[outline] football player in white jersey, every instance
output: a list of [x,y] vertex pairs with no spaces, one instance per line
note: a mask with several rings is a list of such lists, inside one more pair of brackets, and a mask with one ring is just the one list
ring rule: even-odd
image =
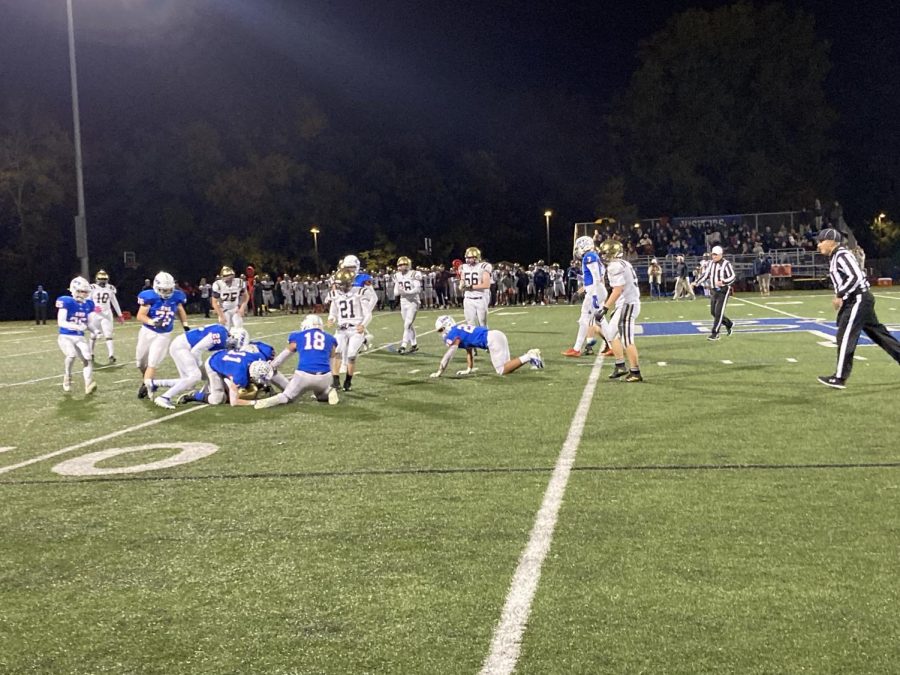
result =
[[[341,268],[346,268],[351,270],[354,274],[353,286],[360,289],[360,298],[362,303],[366,306],[369,313],[371,314],[377,305],[378,299],[374,289],[372,276],[361,270],[361,262],[358,257],[352,254],[344,257],[341,263]],[[362,347],[361,346],[360,351],[365,351],[374,345],[374,335],[366,330]]]
[[393,277],[393,297],[399,298],[401,315],[403,320],[403,333],[398,353],[412,353],[418,351],[417,340],[414,324],[421,302],[420,295],[423,285],[423,276],[421,272],[412,268],[410,258],[402,255],[397,261],[397,270]]
[[604,275],[604,266],[596,250],[593,238],[589,236],[582,236],[575,240],[573,254],[575,259],[581,261],[583,280],[583,285],[577,292],[584,295],[581,311],[578,322],[578,332],[573,347],[563,352],[565,356],[577,358],[581,356],[594,315],[607,299],[607,291],[603,281]]
[[249,295],[244,282],[240,279],[236,278],[234,270],[228,266],[222,266],[220,273],[220,278],[215,281],[212,287],[212,306],[218,317],[218,322],[229,328],[234,327],[238,328],[243,327],[243,320],[249,299]]
[[487,326],[487,318],[493,269],[491,264],[482,260],[480,250],[475,247],[468,247],[465,252],[465,261],[459,268],[460,281],[459,288],[464,293],[463,303],[465,323],[475,326]]
[[117,360],[114,354],[113,335],[113,323],[114,315],[121,322],[125,322],[117,298],[116,287],[109,283],[108,273],[101,269],[96,274],[95,283],[91,285],[91,298],[95,305],[95,312],[89,316],[89,327],[92,333],[92,339],[91,353],[94,354],[94,346],[98,336],[102,334],[105,339],[108,353],[108,363],[114,364]]
[[354,286],[355,273],[350,268],[343,268],[336,273],[327,326],[338,326],[335,335],[338,341],[337,352],[341,356],[340,363],[336,360],[332,365],[333,387],[339,388],[339,370],[336,365],[347,371],[343,385],[343,391],[350,391],[357,357],[364,340],[367,326],[372,319],[370,305],[363,301],[364,292],[362,287]]
[[[623,258],[623,248],[621,242],[610,239],[603,242],[600,247],[600,254],[607,266],[607,276],[612,290],[596,314],[595,319],[609,342],[615,358],[615,368],[609,379],[616,379],[624,376],[625,382],[639,382],[643,380],[640,370],[638,350],[634,343],[634,326],[641,307],[637,274],[630,262]],[[629,369],[625,369],[625,359],[626,355],[629,363]],[[608,320],[605,315],[611,313]]]

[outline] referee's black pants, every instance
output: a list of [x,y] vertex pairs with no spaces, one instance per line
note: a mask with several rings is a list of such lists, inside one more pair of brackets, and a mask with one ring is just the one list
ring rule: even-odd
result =
[[711,331],[713,337],[717,336],[723,325],[729,332],[734,324],[725,314],[725,310],[730,292],[730,287],[725,287],[721,289],[713,289],[710,304],[710,311],[714,321]]
[[855,349],[861,332],[865,332],[868,337],[890,355],[896,362],[900,364],[900,342],[892,336],[885,326],[878,321],[874,308],[875,300],[871,292],[867,291],[856,295],[844,301],[837,315],[837,345],[838,351],[835,377],[844,380],[849,378],[853,365]]

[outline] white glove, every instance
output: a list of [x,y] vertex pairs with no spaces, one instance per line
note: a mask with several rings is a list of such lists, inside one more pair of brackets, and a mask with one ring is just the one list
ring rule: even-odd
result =
[[430,374],[431,379],[432,378],[437,378],[441,376],[441,371],[437,371]]

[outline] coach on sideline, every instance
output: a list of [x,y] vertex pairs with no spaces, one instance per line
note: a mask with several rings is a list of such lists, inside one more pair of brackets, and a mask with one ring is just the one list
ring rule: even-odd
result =
[[817,249],[819,253],[829,256],[829,273],[835,294],[832,304],[837,312],[837,363],[834,375],[817,377],[818,381],[829,387],[844,389],[852,369],[855,349],[862,330],[870,339],[883,349],[900,364],[900,344],[878,320],[874,309],[875,299],[869,289],[870,285],[852,252],[841,244],[842,236],[835,228],[827,228],[820,231],[817,238]]

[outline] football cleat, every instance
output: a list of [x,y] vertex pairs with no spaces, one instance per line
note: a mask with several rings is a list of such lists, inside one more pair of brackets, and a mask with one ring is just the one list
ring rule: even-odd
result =
[[87,382],[85,386],[85,395],[92,395],[96,391],[97,387],[96,381],[92,380]]
[[402,354],[406,353],[407,349],[407,347],[402,345],[397,349],[397,353]]
[[412,354],[420,350],[416,344],[414,344],[409,348],[408,353]]
[[137,395],[138,399],[143,399],[148,397],[148,389],[145,383],[142,382],[138,390]]
[[253,405],[255,409],[263,409],[275,406],[279,404],[278,398],[275,396],[256,400]]
[[583,354],[587,356],[595,354],[594,353],[593,346],[591,345],[586,345],[583,351]]
[[613,350],[609,347],[607,347],[602,353],[603,356],[614,356],[614,354]]
[[108,360],[108,365],[111,365],[117,363],[117,358],[114,356],[110,356]]
[[544,363],[541,357],[541,353],[539,349],[533,349],[526,352],[531,361],[531,369],[544,369]]
[[347,392],[351,391],[352,386],[350,382],[345,381],[342,386],[343,391]]
[[727,326],[726,328],[726,332],[727,336],[731,336],[733,332],[733,326]]
[[163,396],[160,396],[154,399],[154,404],[162,408],[172,410],[176,408],[167,397]]
[[572,348],[568,349],[568,350],[561,352],[561,354],[568,357],[577,358],[581,357],[581,352]]
[[707,338],[707,340],[712,341],[718,341],[721,337],[717,334],[710,334]]
[[195,397],[197,392],[192,391],[181,394],[176,400],[176,405],[181,405],[196,401]]
[[621,377],[629,374],[629,371],[623,368],[616,367],[613,372],[609,375],[609,379],[617,379]]
[[630,372],[624,379],[625,382],[642,382],[643,379],[640,373]]
[[846,387],[844,380],[835,376],[820,376],[816,378],[819,382],[827,386],[838,389],[845,389]]
[[66,392],[70,392],[71,390],[71,379],[69,376],[65,376],[63,380],[62,387],[63,391]]
[[327,400],[329,405],[335,405],[339,402],[339,398],[338,391],[333,387],[328,390],[328,396]]

